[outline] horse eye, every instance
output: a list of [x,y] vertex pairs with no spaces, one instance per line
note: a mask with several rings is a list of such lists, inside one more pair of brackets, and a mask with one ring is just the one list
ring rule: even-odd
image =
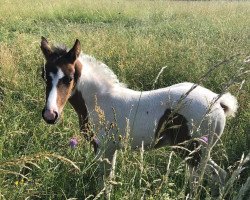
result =
[[70,76],[65,76],[65,78],[64,76],[62,80],[64,84],[70,84],[70,82],[74,79]]

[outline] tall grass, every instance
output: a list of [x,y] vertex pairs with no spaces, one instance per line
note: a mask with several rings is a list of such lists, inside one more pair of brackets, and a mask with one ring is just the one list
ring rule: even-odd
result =
[[[99,184],[100,161],[96,161],[92,149],[79,132],[77,117],[69,105],[65,108],[63,117],[57,126],[48,126],[41,118],[41,111],[44,104],[44,85],[40,76],[40,68],[44,62],[39,46],[41,35],[54,42],[65,43],[69,48],[77,37],[81,41],[83,52],[92,55],[106,63],[128,87],[139,90],[147,90],[158,88],[185,81],[198,82],[209,69],[224,60],[233,57],[228,62],[224,62],[203,79],[202,85],[218,93],[222,92],[229,81],[234,79],[228,90],[237,97],[240,106],[236,117],[227,121],[226,129],[221,140],[212,152],[212,158],[229,172],[230,180],[220,198],[239,199],[246,199],[250,196],[249,187],[249,169],[242,169],[249,164],[243,162],[242,154],[247,155],[250,149],[249,101],[250,93],[249,74],[243,74],[238,77],[239,71],[249,70],[249,63],[242,62],[249,55],[250,39],[250,2],[180,2],[158,1],[117,1],[99,0],[95,1],[79,0],[65,1],[67,0],[39,1],[25,0],[21,2],[16,0],[1,0],[0,13],[0,175],[0,199],[66,199],[103,198],[102,188]],[[184,199],[189,175],[185,162],[175,155],[170,147],[148,152],[141,151],[133,152],[129,147],[118,151],[111,181],[107,181],[111,199]],[[201,198],[210,198],[210,189],[204,180]],[[76,149],[69,148],[69,139],[75,136],[79,142]],[[163,66],[167,66],[163,72],[159,73]]]

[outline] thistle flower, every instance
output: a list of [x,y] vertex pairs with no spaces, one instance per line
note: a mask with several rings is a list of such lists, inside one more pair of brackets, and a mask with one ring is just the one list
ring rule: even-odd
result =
[[75,138],[71,138],[69,144],[71,148],[76,148],[76,147],[78,143],[77,139]]
[[203,136],[200,138],[204,143],[208,144],[208,136]]

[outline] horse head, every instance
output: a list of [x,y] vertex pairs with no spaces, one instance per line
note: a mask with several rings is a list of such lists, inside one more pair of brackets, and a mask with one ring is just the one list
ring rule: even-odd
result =
[[55,124],[58,120],[67,101],[70,97],[76,85],[77,81],[80,76],[81,72],[81,63],[77,61],[81,51],[81,48],[79,40],[76,40],[74,45],[68,52],[66,48],[58,47],[51,47],[46,39],[42,36],[41,45],[41,49],[44,55],[46,61],[42,71],[42,76],[46,84],[46,103],[42,113],[43,118],[47,123],[51,124]]

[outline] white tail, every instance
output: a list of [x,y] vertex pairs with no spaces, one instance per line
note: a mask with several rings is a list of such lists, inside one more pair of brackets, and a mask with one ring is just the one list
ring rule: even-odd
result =
[[224,111],[226,116],[229,117],[234,117],[236,112],[238,108],[238,103],[236,98],[234,98],[236,97],[232,95],[229,93],[225,93],[227,94],[223,94],[219,100],[220,104]]

